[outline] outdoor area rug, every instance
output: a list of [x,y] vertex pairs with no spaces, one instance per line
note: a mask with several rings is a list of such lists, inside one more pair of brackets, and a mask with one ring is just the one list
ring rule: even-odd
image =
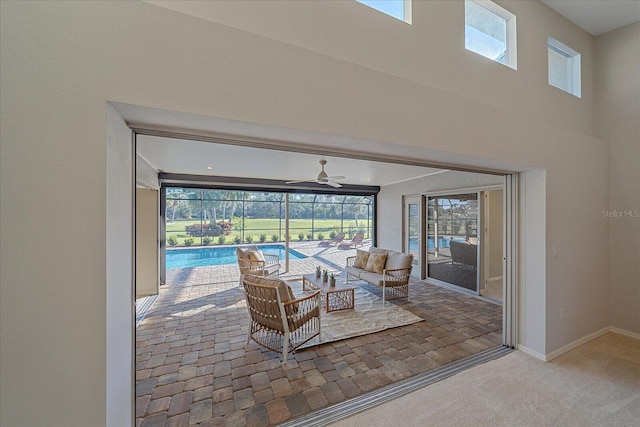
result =
[[[321,310],[321,341],[317,337],[300,347],[299,350],[317,345],[353,337],[365,335],[392,328],[403,326],[422,321],[423,319],[400,307],[388,301],[383,308],[381,298],[359,286],[356,281],[354,285],[354,292],[355,302],[353,310],[344,310],[327,313]],[[295,294],[300,295],[302,286],[301,282],[289,282],[293,289]]]

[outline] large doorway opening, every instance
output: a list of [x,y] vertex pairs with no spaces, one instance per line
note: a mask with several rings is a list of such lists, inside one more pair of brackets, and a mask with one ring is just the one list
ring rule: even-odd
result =
[[[188,381],[190,387],[192,386],[190,380],[195,387],[197,378],[200,382],[200,376],[207,377],[214,374],[214,386],[206,385],[194,390],[194,397],[197,393],[198,398],[203,397],[199,394],[207,392],[206,390],[200,390],[200,388],[206,389],[208,387],[216,387],[216,369],[226,369],[227,366],[231,366],[231,369],[234,369],[234,364],[244,363],[244,359],[258,357],[261,353],[255,351],[255,349],[250,349],[251,355],[245,353],[237,358],[231,357],[235,354],[239,354],[244,351],[244,339],[240,340],[241,336],[236,334],[238,319],[243,320],[239,316],[240,312],[233,311],[237,305],[242,303],[237,290],[237,285],[229,288],[222,288],[217,290],[217,294],[225,296],[218,301],[217,297],[213,297],[205,293],[206,287],[210,286],[210,280],[206,279],[204,282],[200,283],[191,282],[187,288],[178,290],[177,289],[168,296],[179,305],[166,304],[158,311],[157,315],[161,316],[165,314],[169,315],[170,319],[167,323],[167,327],[177,329],[174,331],[169,331],[178,338],[178,331],[184,322],[189,322],[188,335],[192,330],[197,337],[186,336],[184,340],[184,346],[181,338],[177,341],[182,345],[178,347],[189,347],[189,351],[185,348],[186,353],[174,354],[169,355],[169,351],[176,352],[169,349],[167,352],[167,357],[164,362],[168,359],[178,364],[178,355],[180,355],[180,364],[184,363],[188,365],[196,365],[194,372],[196,377],[185,379],[185,386]],[[415,301],[410,300],[405,304],[405,308],[419,312],[433,307],[433,303],[434,299],[440,299],[444,300],[450,298],[457,298],[451,296],[441,289],[435,289],[435,287],[428,290],[423,287],[423,291]],[[224,336],[228,336],[228,341],[224,342],[223,341],[215,343],[211,346],[208,343],[208,330],[214,331],[217,323],[226,322],[224,328],[220,335]],[[152,331],[147,329],[144,335],[139,336],[141,342],[149,342],[154,339],[154,334],[159,333],[162,337],[167,331],[154,330],[159,328],[160,322],[157,317],[152,320],[154,326]],[[156,378],[158,382],[171,381],[173,373],[164,373],[158,376],[162,371],[161,367],[150,367],[150,378]],[[385,342],[381,339],[378,345],[371,349],[367,348],[367,356],[372,356],[371,362],[378,357],[384,357],[384,351]],[[340,365],[347,369],[351,367],[348,361],[352,359],[349,353],[342,355],[340,351],[347,351],[347,349],[340,346],[336,346],[331,354],[335,354],[342,359],[336,363],[346,363],[346,365]],[[483,345],[492,346],[500,346],[500,337],[504,343],[509,341],[502,336],[502,330],[498,325],[497,329],[494,329],[493,340],[489,340]],[[206,371],[207,366],[199,366],[200,362],[199,359],[201,355],[196,353],[208,354],[202,358],[208,358],[212,360],[216,360],[220,358],[220,362],[211,363],[212,374]],[[157,363],[158,358],[153,353],[153,349],[149,354],[149,359],[142,360],[148,355],[142,351],[139,355],[141,364],[143,362],[150,365]],[[395,219],[395,230],[389,229],[383,230],[387,235],[391,232],[399,236],[402,234],[400,225],[402,221],[402,217],[398,216]],[[322,363],[324,356],[319,356],[305,360],[310,363],[304,365],[307,366],[311,363]],[[198,408],[209,405],[208,399],[194,401],[194,403]],[[191,371],[184,369],[180,366],[178,369],[177,375],[181,377],[185,375],[191,375]],[[441,340],[442,347],[435,347],[444,354],[450,354],[445,349],[447,346],[444,340]],[[421,200],[417,209],[419,215],[424,215],[425,207]],[[219,314],[221,318],[211,319],[211,313],[215,313],[216,307],[221,307]],[[452,358],[463,357],[464,347],[457,348],[462,353],[451,356]],[[206,326],[202,328],[196,323],[199,319],[203,319]],[[402,206],[402,197],[393,200],[398,206]],[[495,328],[497,321],[499,324],[500,315],[498,314],[492,322]],[[246,365],[235,365],[235,369],[249,369]],[[373,156],[377,162],[385,162],[385,158]],[[234,393],[242,389],[235,390],[233,378],[231,378],[231,387]],[[195,270],[188,273],[190,279],[197,275]],[[403,341],[414,335],[410,334],[404,334],[401,341]],[[266,364],[268,361],[260,359],[255,365],[262,363]],[[431,351],[435,351],[435,348],[430,350],[425,348],[423,351],[427,354]],[[382,377],[377,377],[382,383],[387,381]],[[362,383],[363,387],[367,388],[373,385]],[[153,395],[153,391],[150,393],[151,401],[155,401]],[[152,381],[142,380],[145,386]],[[339,380],[336,376],[335,381],[331,380],[330,383],[337,383]],[[379,370],[379,367],[368,367],[372,370]],[[274,379],[275,382],[288,376],[285,373],[285,377]],[[201,243],[204,243],[204,236],[200,236]],[[412,216],[408,217],[415,219],[415,212],[412,212]],[[425,231],[424,242],[428,241]],[[304,379],[309,381],[303,370]],[[382,352],[380,355],[376,354],[376,350]],[[460,297],[461,302],[465,301],[464,297]],[[424,316],[429,317],[425,312],[421,312]],[[444,359],[438,363],[447,363]],[[176,322],[177,320],[178,324],[174,326],[172,322]],[[240,382],[236,380],[238,387],[240,387]],[[254,404],[257,398],[254,393]],[[422,219],[417,223],[421,226]],[[385,364],[378,360],[383,367]],[[396,357],[401,357],[401,354],[397,354]],[[317,365],[312,371],[319,368]],[[426,367],[421,364],[421,369]],[[260,403],[253,406],[259,407]],[[399,341],[397,345],[403,345]],[[153,372],[157,368],[158,373]],[[374,384],[374,388],[380,385]],[[332,156],[337,154],[333,151]],[[422,200],[426,203],[426,198]],[[424,268],[428,267],[425,263]],[[223,319],[221,316],[227,316]],[[185,298],[189,301],[185,302]],[[479,317],[481,313],[477,313]],[[260,370],[259,374],[263,374]],[[365,378],[361,376],[357,378]],[[338,373],[337,369],[333,368]],[[274,385],[269,386],[273,388]],[[146,367],[141,370],[147,369]],[[427,333],[425,329],[424,333]],[[353,362],[357,364],[359,362]],[[243,157],[246,161],[247,159]],[[361,365],[360,367],[364,369]]]

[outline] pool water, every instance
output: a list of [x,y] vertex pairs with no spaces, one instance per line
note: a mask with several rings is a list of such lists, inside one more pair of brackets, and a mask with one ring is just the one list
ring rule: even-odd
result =
[[[204,248],[169,250],[166,251],[166,269],[184,268],[233,264],[237,264],[236,247],[208,247]],[[285,257],[285,245],[257,245],[260,250],[266,254],[277,254],[282,261]],[[289,248],[289,259],[303,259],[308,257],[301,253]]]
[[[439,244],[439,248],[450,248],[450,241],[464,243],[464,239],[459,239],[439,236],[438,240]],[[411,238],[409,244],[409,250],[414,251],[418,249],[418,242],[417,238]],[[430,236],[427,241],[427,249],[431,249],[435,248],[435,241],[434,237]]]

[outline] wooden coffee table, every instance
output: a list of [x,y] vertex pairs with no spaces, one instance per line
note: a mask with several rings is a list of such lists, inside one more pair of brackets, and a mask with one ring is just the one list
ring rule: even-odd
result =
[[330,286],[328,282],[323,282],[322,277],[316,278],[315,274],[303,275],[303,291],[314,291],[319,290],[321,293],[321,303],[325,308],[326,312],[336,311],[350,309],[354,309],[354,288],[346,285],[337,281],[335,286]]

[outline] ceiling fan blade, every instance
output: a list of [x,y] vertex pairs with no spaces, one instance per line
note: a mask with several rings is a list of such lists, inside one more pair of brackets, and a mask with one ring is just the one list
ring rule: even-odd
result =
[[316,182],[316,180],[296,180],[294,181],[287,181],[286,184],[304,183],[307,182]]
[[328,185],[335,188],[339,188],[343,186],[339,184],[334,180],[341,180],[347,178],[343,176],[328,176],[324,169],[324,165],[328,162],[322,158],[319,162],[321,166],[321,170],[316,179],[306,180],[301,180],[287,181],[286,184],[290,184],[311,182],[315,182],[315,183]]

